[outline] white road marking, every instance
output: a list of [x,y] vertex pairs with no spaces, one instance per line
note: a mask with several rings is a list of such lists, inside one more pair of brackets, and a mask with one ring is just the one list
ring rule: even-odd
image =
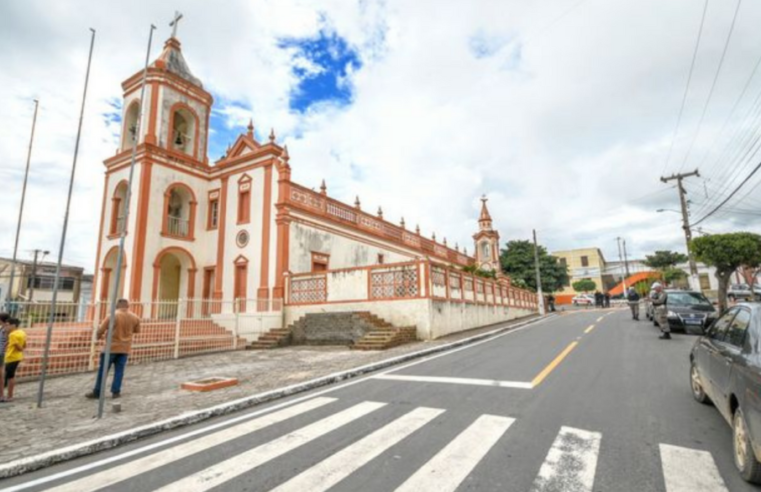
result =
[[394,374],[382,374],[373,377],[373,379],[378,379],[402,381],[442,383],[469,385],[498,387],[507,388],[532,389],[534,385],[530,382],[505,381],[469,378],[444,377],[424,376],[398,375]]
[[101,489],[200,452],[224,443],[241,436],[264,428],[336,401],[334,398],[319,397],[228,428],[132,461],[64,484],[47,490],[51,492],[86,492]]
[[340,451],[274,489],[273,492],[319,492],[327,490],[373,459],[441,414],[445,410],[421,407],[410,412]]
[[660,449],[664,478],[667,492],[727,492],[728,490],[720,475],[714,459],[709,452],[670,445],[660,443]]
[[533,484],[532,492],[566,491],[581,492],[591,492],[593,488],[595,473],[602,434],[569,427],[561,427],[560,431],[548,453]]
[[399,487],[395,492],[449,492],[454,491],[512,424],[516,420],[506,417],[487,415],[482,415],[477,420],[461,433]]
[[[367,381],[374,376],[361,376],[345,383],[330,386],[321,390],[308,392],[305,396],[295,396],[279,403],[273,403],[264,408],[246,412],[245,414],[230,418],[221,422],[206,425],[200,428],[102,459],[91,461],[83,465],[28,481],[18,485],[4,489],[3,492],[17,492],[58,480],[106,465],[127,459],[140,454],[178,442],[209,431],[229,426],[236,422],[245,421],[260,415],[323,395],[347,388]],[[521,332],[553,320],[562,320],[560,315],[529,321],[526,325],[498,334],[504,328],[499,328],[483,334],[486,338],[475,342],[427,356],[386,369],[379,374],[386,374],[431,361],[438,358],[447,356],[494,341],[500,338]],[[246,400],[247,397],[224,404]],[[333,377],[329,374],[326,378]]]
[[378,409],[384,407],[386,403],[372,402],[363,402],[347,409],[299,429],[267,443],[261,445],[179,480],[159,489],[160,492],[197,492],[206,491],[248,472],[284,454],[316,439]]

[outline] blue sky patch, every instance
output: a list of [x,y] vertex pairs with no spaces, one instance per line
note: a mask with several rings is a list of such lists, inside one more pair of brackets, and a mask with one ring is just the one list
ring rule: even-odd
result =
[[329,103],[344,105],[351,102],[353,94],[351,84],[348,79],[351,73],[362,66],[358,53],[342,38],[332,31],[323,29],[316,36],[308,38],[284,38],[279,41],[279,47],[294,51],[292,72],[300,81],[290,95],[290,107],[295,111],[304,112],[314,105],[320,103]]

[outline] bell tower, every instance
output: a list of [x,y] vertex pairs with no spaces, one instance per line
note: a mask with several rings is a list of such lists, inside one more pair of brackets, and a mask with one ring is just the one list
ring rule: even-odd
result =
[[474,235],[476,266],[481,269],[488,271],[494,271],[499,273],[501,271],[499,257],[499,233],[493,229],[492,220],[487,207],[487,199],[485,195],[481,198],[482,206],[478,222],[479,224],[479,231]]
[[145,143],[159,147],[167,151],[179,160],[195,166],[208,164],[207,152],[210,110],[214,99],[203,87],[202,82],[192,74],[183,55],[180,42],[176,37],[176,21],[173,35],[166,41],[161,53],[148,68],[145,94],[146,100],[143,106],[143,120],[140,126],[140,135],[136,135],[140,91],[142,80],[142,70],[123,82],[124,98],[123,126],[119,152],[130,150],[134,139],[138,139],[138,145]]

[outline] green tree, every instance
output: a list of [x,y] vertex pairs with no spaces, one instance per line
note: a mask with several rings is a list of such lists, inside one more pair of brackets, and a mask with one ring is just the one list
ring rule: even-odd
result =
[[698,237],[692,240],[690,247],[696,259],[716,268],[715,275],[719,284],[719,307],[722,312],[727,309],[727,290],[731,275],[740,267],[758,268],[761,264],[761,235],[747,232],[736,232],[738,233],[718,234]]
[[473,274],[480,277],[487,278],[496,279],[496,272],[494,271],[481,269],[474,264],[465,266],[461,269],[464,271]]
[[594,281],[590,279],[582,279],[577,281],[572,284],[573,289],[577,292],[581,292],[586,293],[596,289],[596,285]]
[[667,269],[663,271],[663,278],[666,283],[670,285],[683,279],[687,278],[687,273],[682,270],[678,268],[671,268],[667,268]]
[[660,250],[651,255],[647,255],[643,263],[648,266],[662,272],[674,267],[678,264],[688,261],[688,256],[684,254],[666,250]]
[[[509,275],[516,286],[519,280],[530,289],[537,290],[533,242],[526,240],[514,240],[508,242],[501,252],[500,261],[503,272]],[[548,254],[545,248],[539,245],[538,250],[541,282],[543,291],[547,293],[557,292],[569,283],[568,268],[555,257]]]

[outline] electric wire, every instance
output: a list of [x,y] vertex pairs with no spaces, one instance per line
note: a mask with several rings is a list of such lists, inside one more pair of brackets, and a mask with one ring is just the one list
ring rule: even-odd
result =
[[733,34],[742,0],[738,0],[735,10],[730,28],[724,46],[720,60],[710,89],[697,126],[692,139],[679,170],[680,173],[686,165],[694,145],[702,127],[703,122],[709,106],[726,57],[726,54]]

